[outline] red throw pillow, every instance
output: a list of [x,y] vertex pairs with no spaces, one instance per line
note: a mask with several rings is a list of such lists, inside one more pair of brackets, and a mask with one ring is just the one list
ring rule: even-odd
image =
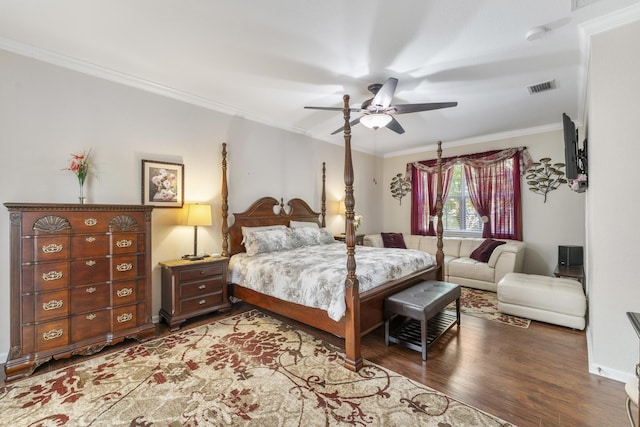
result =
[[488,262],[489,259],[495,248],[507,242],[491,239],[486,239],[474,251],[470,254],[470,258],[480,262]]
[[402,233],[381,233],[383,244],[385,248],[399,248],[406,249],[406,245]]

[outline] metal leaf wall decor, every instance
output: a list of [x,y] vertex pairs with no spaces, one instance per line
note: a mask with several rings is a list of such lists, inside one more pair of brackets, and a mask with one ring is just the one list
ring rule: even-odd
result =
[[401,205],[401,199],[410,191],[411,187],[410,182],[404,179],[401,173],[399,173],[394,177],[392,178],[390,186],[391,193],[392,197],[393,197],[399,200],[399,204]]
[[563,163],[557,163],[551,164],[551,158],[543,158],[538,162],[534,163],[527,171],[526,179],[530,190],[533,192],[544,196],[544,201],[546,204],[547,198],[547,194],[551,191],[556,189],[562,184],[566,184],[565,173],[563,169],[566,165]]

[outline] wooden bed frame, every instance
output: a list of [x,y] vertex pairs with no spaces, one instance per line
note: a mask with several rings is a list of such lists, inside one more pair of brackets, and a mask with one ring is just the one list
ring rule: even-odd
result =
[[[369,291],[360,293],[358,280],[356,275],[355,248],[354,207],[353,184],[354,178],[351,151],[351,138],[349,96],[345,94],[343,112],[344,117],[345,161],[344,169],[346,221],[346,253],[347,275],[345,282],[346,315],[338,322],[329,318],[325,310],[303,306],[259,293],[247,288],[230,284],[230,295],[261,308],[298,321],[341,337],[345,338],[345,367],[353,371],[359,370],[363,364],[360,344],[361,336],[384,324],[384,298],[424,280],[442,280],[444,254],[442,250],[442,220],[441,143],[438,143],[437,228],[437,243],[436,266],[417,271],[401,279],[390,282]],[[272,197],[264,197],[256,201],[243,213],[234,213],[234,223],[230,228],[227,223],[228,213],[227,160],[226,144],[223,144],[222,159],[222,256],[231,256],[245,250],[242,244],[242,226],[258,226],[279,224],[288,226],[291,220],[315,222],[324,228],[326,211],[325,174],[325,163],[322,170],[322,212],[314,212],[307,203],[300,199],[293,199],[285,203]]]

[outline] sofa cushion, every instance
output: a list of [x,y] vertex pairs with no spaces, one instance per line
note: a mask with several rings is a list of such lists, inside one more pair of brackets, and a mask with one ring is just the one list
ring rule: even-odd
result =
[[498,240],[491,239],[487,239],[479,245],[470,255],[470,258],[480,262],[488,262],[491,255],[496,247],[505,244],[506,242]]
[[406,249],[407,247],[404,240],[402,233],[386,233],[382,232],[381,235],[383,242],[384,248],[397,248]]
[[448,264],[448,277],[454,277],[467,278],[485,282],[494,283],[495,273],[495,269],[488,266],[487,263],[477,261],[470,258],[457,258],[451,260]]

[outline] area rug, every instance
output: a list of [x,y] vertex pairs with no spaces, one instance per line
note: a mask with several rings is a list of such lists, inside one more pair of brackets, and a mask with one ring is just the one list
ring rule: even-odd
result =
[[347,425],[398,426],[512,426],[506,422],[393,372],[368,362],[357,374],[342,367],[342,351],[255,310],[251,310],[112,353],[88,359],[69,367],[10,383],[0,394],[0,415],[3,425],[20,426],[217,426],[236,425],[259,426],[337,426]]
[[[501,313],[497,309],[497,293],[464,287],[461,287],[461,312],[471,316],[493,321],[512,326],[523,328],[528,328],[531,322],[529,319],[522,318]],[[447,310],[455,311],[455,302],[446,307]]]

